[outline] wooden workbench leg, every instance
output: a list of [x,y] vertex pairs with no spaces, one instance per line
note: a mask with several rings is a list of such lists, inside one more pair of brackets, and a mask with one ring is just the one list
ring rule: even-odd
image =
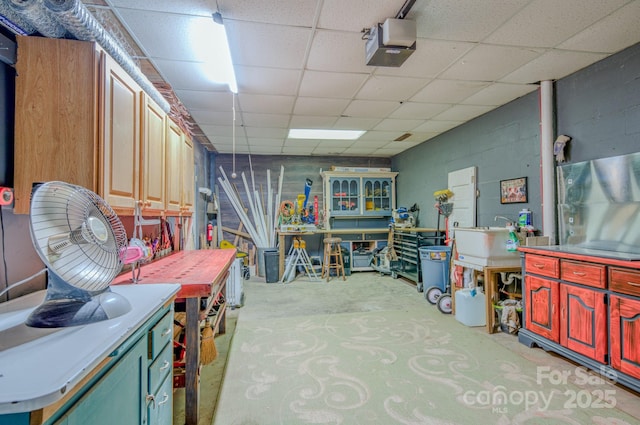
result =
[[278,238],[279,260],[279,270],[278,281],[281,281],[283,277],[284,272],[285,256],[285,237],[283,234],[279,234]]
[[185,369],[185,425],[198,425],[199,403],[199,383],[200,345],[200,328],[199,321],[200,299],[196,297],[186,299],[186,316],[185,334],[186,338]]

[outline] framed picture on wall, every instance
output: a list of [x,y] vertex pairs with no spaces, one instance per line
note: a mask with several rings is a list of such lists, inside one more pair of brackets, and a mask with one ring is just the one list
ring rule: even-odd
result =
[[528,202],[527,187],[527,177],[514,178],[516,179],[500,180],[500,200],[501,204],[520,203],[524,203]]

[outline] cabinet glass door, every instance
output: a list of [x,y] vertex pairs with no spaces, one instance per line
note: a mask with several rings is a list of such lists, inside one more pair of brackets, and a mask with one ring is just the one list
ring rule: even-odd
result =
[[379,216],[391,216],[392,212],[391,183],[391,178],[364,178],[363,183],[364,215]]
[[339,216],[360,215],[360,197],[359,178],[331,178],[330,183],[331,191],[330,195],[331,201],[330,207],[331,207],[331,216]]

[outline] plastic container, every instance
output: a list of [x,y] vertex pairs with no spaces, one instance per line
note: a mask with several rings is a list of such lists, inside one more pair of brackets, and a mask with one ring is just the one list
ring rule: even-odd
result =
[[518,222],[519,227],[531,226],[532,225],[532,221],[531,212],[529,209],[525,208],[526,209],[522,209],[519,213]]
[[485,294],[477,288],[463,288],[455,292],[455,316],[458,321],[467,326],[486,326],[486,320]]
[[425,247],[419,247],[419,251],[421,262],[423,287],[425,290],[434,286],[438,287],[445,293],[449,280],[449,271],[451,252],[451,247],[447,246],[429,246]]

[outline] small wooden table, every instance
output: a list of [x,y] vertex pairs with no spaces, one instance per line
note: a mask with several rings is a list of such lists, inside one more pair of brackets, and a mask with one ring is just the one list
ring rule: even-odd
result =
[[[236,257],[236,249],[216,249],[212,250],[197,250],[181,251],[143,266],[140,271],[139,284],[168,283],[181,283],[181,288],[177,294],[176,302],[185,301],[186,305],[185,344],[187,348],[185,355],[185,423],[189,425],[198,425],[199,403],[200,323],[205,317],[212,306],[217,294],[224,290],[229,269]],[[225,306],[221,305],[218,311],[219,321],[219,333],[225,333]],[[117,277],[112,284],[131,284],[132,280],[131,271]],[[201,298],[209,298],[207,308],[201,310],[200,305]]]

